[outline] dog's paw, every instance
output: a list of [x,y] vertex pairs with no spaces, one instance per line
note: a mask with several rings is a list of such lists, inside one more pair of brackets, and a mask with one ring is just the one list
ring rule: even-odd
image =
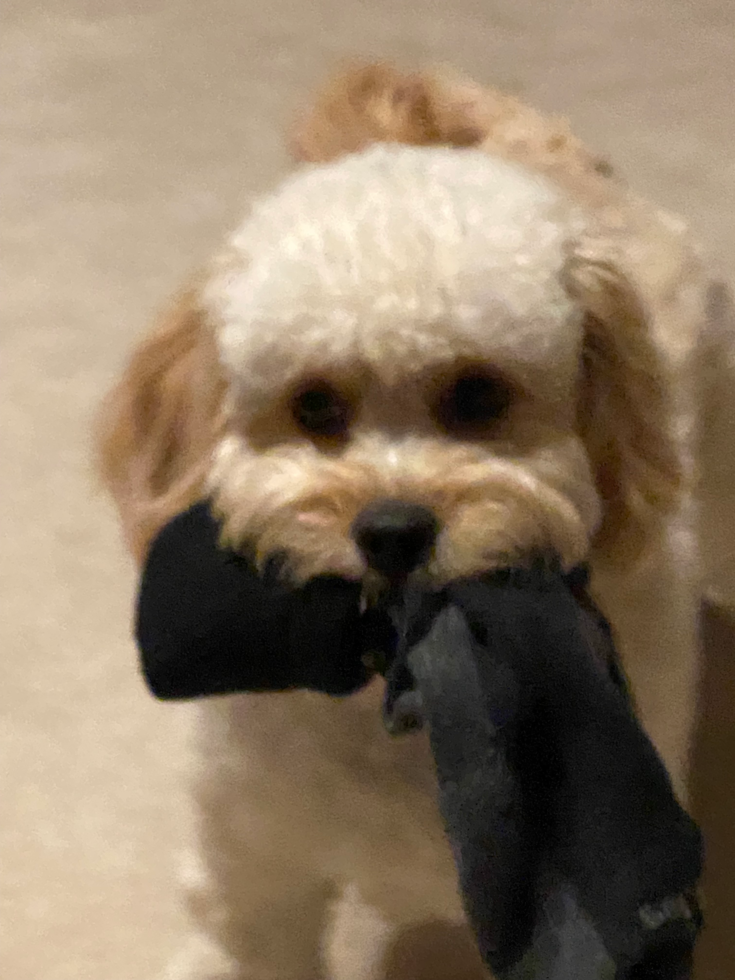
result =
[[196,933],[189,936],[181,950],[171,960],[158,980],[250,980],[240,964],[212,940],[205,935]]

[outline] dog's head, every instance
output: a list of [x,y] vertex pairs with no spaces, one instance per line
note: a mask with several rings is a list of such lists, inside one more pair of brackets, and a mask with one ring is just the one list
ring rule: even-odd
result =
[[552,549],[572,562],[582,559],[600,517],[593,477],[575,423],[584,314],[564,280],[571,275],[570,243],[582,232],[581,218],[550,186],[514,166],[476,151],[379,147],[298,175],[259,208],[233,238],[224,266],[210,281],[205,298],[229,381],[227,430],[217,448],[210,484],[230,544],[253,544],[260,560],[281,552],[299,579],[326,572],[360,577],[367,563],[382,571],[405,571],[427,559],[430,572],[442,580],[488,568],[528,550]]
[[217,448],[210,483],[231,544],[252,543],[260,560],[281,552],[299,579],[324,571],[359,577],[367,567],[400,574],[426,561],[430,574],[443,580],[484,570],[528,552],[551,549],[571,564],[584,558],[597,531],[610,535],[645,502],[660,505],[676,469],[661,442],[663,400],[642,304],[617,263],[611,244],[589,237],[584,216],[555,188],[525,170],[477,151],[380,147],[298,175],[258,210],[234,237],[227,256],[204,298],[218,333],[220,353],[229,378],[227,431]]
[[[386,146],[300,172],[255,209],[181,313],[187,343],[175,326],[155,340],[165,355],[167,339],[179,337],[179,357],[137,358],[119,391],[107,437],[108,477],[127,511],[132,540],[141,552],[148,538],[194,491],[212,494],[229,544],[252,550],[261,563],[277,555],[297,581],[325,572],[359,578],[369,569],[394,577],[420,568],[440,582],[494,567],[529,552],[554,550],[570,565],[585,558],[591,548],[632,556],[676,497],[678,474],[665,388],[644,306],[614,244],[555,186],[524,168],[477,150]],[[115,446],[127,439],[128,464]]]

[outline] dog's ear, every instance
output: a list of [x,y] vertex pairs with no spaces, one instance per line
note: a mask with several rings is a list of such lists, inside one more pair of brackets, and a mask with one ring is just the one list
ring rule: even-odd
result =
[[662,526],[662,521],[676,506],[681,494],[683,471],[675,437],[671,382],[656,343],[645,301],[612,244],[604,239],[591,237],[571,247],[564,270],[565,286],[584,309],[584,329],[578,404],[578,428],[585,443],[604,509],[594,549],[605,558],[623,562],[634,560]]
[[138,344],[122,376],[104,401],[96,426],[98,465],[104,483],[116,502],[129,548],[137,559],[141,560],[153,535],[174,515],[188,506],[199,496],[220,423],[225,384],[217,356],[214,336],[200,307],[196,288],[183,292],[153,331]]
[[471,146],[480,142],[485,133],[474,121],[467,105],[449,97],[450,91],[430,75],[419,73],[405,73],[385,64],[379,63],[348,68],[333,79],[317,96],[310,110],[303,115],[292,133],[291,148],[295,159],[312,162],[324,162],[361,149],[373,143],[388,142],[421,145]]

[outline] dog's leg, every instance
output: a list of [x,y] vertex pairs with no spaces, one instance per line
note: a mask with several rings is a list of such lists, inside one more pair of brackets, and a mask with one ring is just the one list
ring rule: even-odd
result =
[[362,900],[357,886],[353,884],[346,888],[335,905],[333,917],[324,939],[326,970],[329,980],[377,980],[381,977],[385,953],[395,932],[395,925]]
[[594,585],[603,609],[614,625],[625,668],[631,681],[639,717],[666,764],[679,798],[686,804],[689,761],[696,715],[700,652],[698,621],[701,590],[694,520],[684,513],[672,523],[655,552],[635,571],[622,574],[595,572]]
[[169,963],[161,976],[160,980],[239,980],[240,972],[237,960],[231,956],[212,938],[205,933],[192,932],[187,938],[182,949]]
[[184,950],[170,966],[164,980],[315,980],[322,975],[321,953],[322,937],[334,891],[323,870],[325,836],[319,831],[310,761],[316,754],[308,732],[299,729],[299,716],[288,718],[291,695],[222,698],[199,704],[195,737],[193,801],[194,841],[181,876],[193,930]]
[[[333,980],[370,980],[379,974],[386,946],[398,927],[428,919],[461,917],[454,867],[435,802],[435,779],[426,738],[390,738],[381,721],[382,684],[378,682],[360,694],[341,700],[307,692],[223,698],[199,704],[194,760],[195,846],[184,880],[195,933],[167,980],[313,980],[324,973],[324,959]],[[366,890],[362,904],[348,887],[353,882]]]
[[[438,813],[434,772],[426,737],[391,738],[381,722],[382,685],[378,682],[359,695],[340,700],[304,693],[225,698],[201,703],[195,762],[196,848],[185,877],[194,927],[192,939],[164,980],[312,980],[326,974],[333,980],[375,980],[382,975],[386,953],[405,930],[430,922],[460,923],[463,919],[454,865]],[[422,968],[415,975],[436,976]]]
[[354,822],[348,860],[339,863],[340,873],[354,876],[337,905],[325,945],[329,977],[333,980],[401,980],[407,975],[418,980],[443,980],[448,974],[459,980],[488,980],[488,973],[482,962],[464,916],[454,863],[437,806],[435,776],[425,733],[384,740],[384,768],[375,781],[375,793],[370,805],[359,808]]
[[[209,866],[196,884],[189,882],[187,898],[195,929],[182,952],[170,966],[164,980],[315,980],[322,975],[321,956],[321,936],[325,924],[331,891],[317,875],[296,866],[290,867],[285,853],[274,854],[267,846],[257,852],[240,847],[232,840],[219,836],[217,867]],[[218,834],[224,826],[216,820]]]
[[[327,973],[331,980],[404,980],[408,977],[418,980],[445,980],[449,976],[456,980],[489,980],[489,975],[479,955],[473,934],[454,904],[454,881],[446,880],[444,890],[450,897],[450,910],[434,888],[430,888],[437,903],[436,914],[427,919],[425,910],[414,922],[409,902],[389,921],[388,911],[383,913],[366,903],[355,885],[346,889],[338,904],[325,946]],[[420,868],[405,867],[404,871],[418,882],[422,881]]]

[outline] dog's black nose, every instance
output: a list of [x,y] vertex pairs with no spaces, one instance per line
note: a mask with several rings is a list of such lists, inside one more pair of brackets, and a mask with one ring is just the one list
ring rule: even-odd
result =
[[438,522],[434,514],[425,507],[396,500],[385,500],[371,505],[358,515],[353,525],[352,534],[369,567],[389,577],[398,577],[408,574],[428,559],[438,532]]

